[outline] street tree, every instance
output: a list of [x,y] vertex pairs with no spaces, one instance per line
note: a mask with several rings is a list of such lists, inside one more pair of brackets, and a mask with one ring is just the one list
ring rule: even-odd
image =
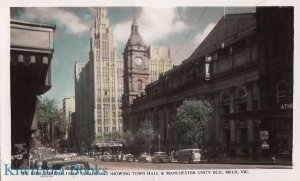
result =
[[125,150],[129,147],[133,145],[134,145],[135,141],[135,138],[133,134],[130,130],[126,130],[128,131],[122,132],[119,142],[120,141],[121,144],[124,145]]
[[54,99],[50,99],[46,98],[39,98],[37,102],[38,109],[37,114],[39,122],[39,128],[42,141],[42,142],[47,143],[52,140],[53,137],[52,132],[53,127],[59,125],[59,129],[60,131],[64,131],[65,129],[63,125],[64,119],[64,117],[62,113],[58,108],[56,104]]
[[177,108],[177,111],[174,122],[173,121],[172,127],[176,129],[186,138],[193,143],[198,145],[199,141],[202,140],[203,132],[211,118],[212,112],[213,110],[210,105],[207,101],[199,100],[194,100],[196,99],[192,100],[187,100],[183,101],[183,104]]
[[145,121],[142,122],[139,129],[138,130],[136,136],[136,140],[137,142],[146,143],[144,144],[148,145],[149,153],[150,154],[151,143],[152,143],[156,136],[157,135],[153,128],[153,127],[150,121],[145,120]]

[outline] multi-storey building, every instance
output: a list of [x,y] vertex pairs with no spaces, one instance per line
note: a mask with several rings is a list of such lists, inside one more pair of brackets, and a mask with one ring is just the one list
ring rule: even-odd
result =
[[65,118],[66,123],[69,124],[71,123],[71,115],[74,111],[75,113],[75,97],[71,97],[67,98],[64,98],[63,101],[63,111]]
[[124,58],[124,91],[122,103],[123,115],[123,126],[126,131],[128,129],[133,130],[137,129],[138,120],[133,120],[130,118],[131,112],[131,105],[136,97],[140,96],[144,94],[146,85],[158,79],[163,73],[172,68],[173,64],[170,58],[170,52],[168,47],[159,47],[151,46],[147,47],[142,38],[138,30],[138,24],[134,18],[131,28],[131,34],[128,40],[123,54]]
[[[63,112],[65,120],[65,123],[68,127],[71,123],[71,115],[74,111],[75,113],[75,97],[71,97],[67,98],[64,98],[63,101]],[[64,138],[68,139],[68,130],[66,130],[66,132],[64,136]]]
[[138,124],[137,120],[147,120],[151,121],[155,129],[159,132],[164,149],[178,149],[188,145],[180,145],[185,138],[172,128],[173,117],[176,113],[176,108],[182,104],[183,100],[190,99],[200,99],[208,101],[214,110],[212,119],[208,124],[204,134],[204,142],[201,144],[205,147],[213,146],[220,150],[232,155],[242,154],[245,149],[259,153],[263,156],[268,156],[276,152],[290,157],[292,148],[292,128],[293,73],[293,8],[257,8],[257,13],[227,15],[220,20],[215,27],[187,60],[183,61],[182,64],[165,73],[159,80],[147,85],[145,94],[135,99],[131,106],[130,119]]
[[31,138],[31,134],[38,129],[37,102],[37,96],[41,95],[48,91],[51,87],[51,63],[54,50],[53,43],[56,25],[44,24],[21,21],[11,20],[10,25],[10,68],[11,102],[11,135],[12,155],[16,154],[20,154],[20,150],[14,149],[15,144],[26,144],[26,154],[28,159]]
[[131,114],[130,116],[132,120],[148,120],[152,122],[153,126],[160,134],[163,145],[170,148],[177,149],[185,146],[179,144],[184,142],[184,137],[171,127],[177,108],[185,99],[201,99],[209,101],[214,109],[214,115],[212,120],[208,125],[205,131],[205,142],[222,143],[222,148],[227,150],[236,149],[235,145],[238,143],[243,146],[247,141],[254,141],[253,130],[258,126],[251,120],[242,123],[238,120],[225,120],[220,117],[220,114],[234,112],[243,112],[247,110],[252,110],[252,102],[256,103],[256,110],[259,106],[259,102],[255,101],[259,94],[257,86],[258,77],[257,54],[256,36],[255,32],[256,26],[256,20],[253,14],[237,14],[235,15],[228,15],[220,20],[215,27],[198,47],[190,57],[182,62],[182,64],[168,71],[156,81],[148,85],[144,95],[134,100],[131,109]]
[[160,76],[165,72],[169,70],[173,67],[173,64],[170,58],[170,51],[169,47],[162,47],[154,46],[150,45],[148,48],[148,53],[150,61],[148,62],[149,64],[149,82],[153,82],[157,80],[158,80],[159,76]]
[[113,33],[110,27],[106,8],[97,8],[97,16],[90,33],[90,48],[89,61],[84,66],[75,64],[75,75],[76,79],[75,86],[76,110],[76,136],[77,144],[85,143],[88,147],[95,141],[102,141],[97,139],[97,136],[106,133],[114,131],[122,130],[122,124],[121,111],[119,107],[121,107],[121,96],[123,92],[123,79],[122,75],[123,71],[123,63],[121,59],[117,59],[113,42],[114,42]]

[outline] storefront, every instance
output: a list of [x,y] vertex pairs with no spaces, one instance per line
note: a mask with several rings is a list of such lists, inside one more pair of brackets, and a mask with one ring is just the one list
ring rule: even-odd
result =
[[[237,140],[235,147],[240,148],[247,146],[250,152],[253,152],[254,147],[262,157],[268,157],[277,156],[286,159],[291,159],[292,154],[293,128],[293,111],[292,106],[289,106],[288,109],[264,109],[255,111],[240,113],[233,113],[225,114],[221,115],[222,119],[227,120],[234,120],[237,126],[235,131],[237,136]],[[246,129],[242,129],[240,125],[244,125],[248,120],[253,120],[253,130]],[[253,140],[252,142],[246,139],[248,134],[253,134]],[[229,144],[228,140],[224,142]],[[226,133],[226,129],[224,129],[224,133]],[[229,139],[229,136],[225,138]]]

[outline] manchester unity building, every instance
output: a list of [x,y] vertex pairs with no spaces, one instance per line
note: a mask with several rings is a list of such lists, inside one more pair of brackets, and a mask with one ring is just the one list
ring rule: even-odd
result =
[[256,13],[236,14],[225,15],[192,54],[178,66],[166,72],[156,81],[144,86],[149,79],[148,73],[146,48],[138,35],[138,30],[133,23],[132,28],[132,34],[124,51],[124,103],[124,128],[136,133],[141,122],[145,120],[151,121],[154,128],[161,136],[162,147],[164,151],[183,148],[188,145],[182,145],[184,137],[170,126],[176,113],[176,108],[182,104],[183,100],[190,99],[200,99],[209,101],[214,110],[213,116],[204,133],[204,148],[213,145],[220,151],[235,155],[242,154],[242,150],[246,148],[251,152],[255,150],[266,156],[276,152],[290,157],[292,152],[293,122],[293,40],[294,33],[293,24],[293,7],[261,7],[256,9]]

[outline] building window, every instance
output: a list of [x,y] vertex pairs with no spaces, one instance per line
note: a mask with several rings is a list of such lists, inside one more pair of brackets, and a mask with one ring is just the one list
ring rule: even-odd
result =
[[285,99],[286,99],[288,95],[288,88],[287,84],[285,80],[280,80],[282,81],[278,81],[276,84],[277,101],[277,103],[283,102],[281,101]]
[[101,133],[102,132],[102,128],[101,127],[97,127],[97,132]]
[[246,128],[241,128],[240,130],[239,128],[240,139],[240,143],[243,145],[247,145],[248,139],[247,133],[248,135],[247,130]]
[[230,113],[230,105],[229,98],[229,94],[230,93],[226,92],[222,94],[221,97],[221,103],[220,101],[221,107],[220,105],[221,109],[221,113],[223,114],[227,114]]
[[236,99],[237,97],[236,102],[237,100],[236,105],[236,112],[243,112],[247,111],[247,92],[245,88],[241,88],[237,90],[236,95]]
[[258,108],[258,100],[253,100],[252,106],[253,108],[253,110],[257,110]]
[[109,127],[105,127],[104,130],[105,133],[107,133],[109,129],[107,128]]
[[238,112],[243,112],[247,111],[247,104],[244,100],[243,102],[240,102],[238,106],[238,110],[237,108]]
[[137,81],[138,86],[138,90],[142,90],[142,81],[140,80]]

